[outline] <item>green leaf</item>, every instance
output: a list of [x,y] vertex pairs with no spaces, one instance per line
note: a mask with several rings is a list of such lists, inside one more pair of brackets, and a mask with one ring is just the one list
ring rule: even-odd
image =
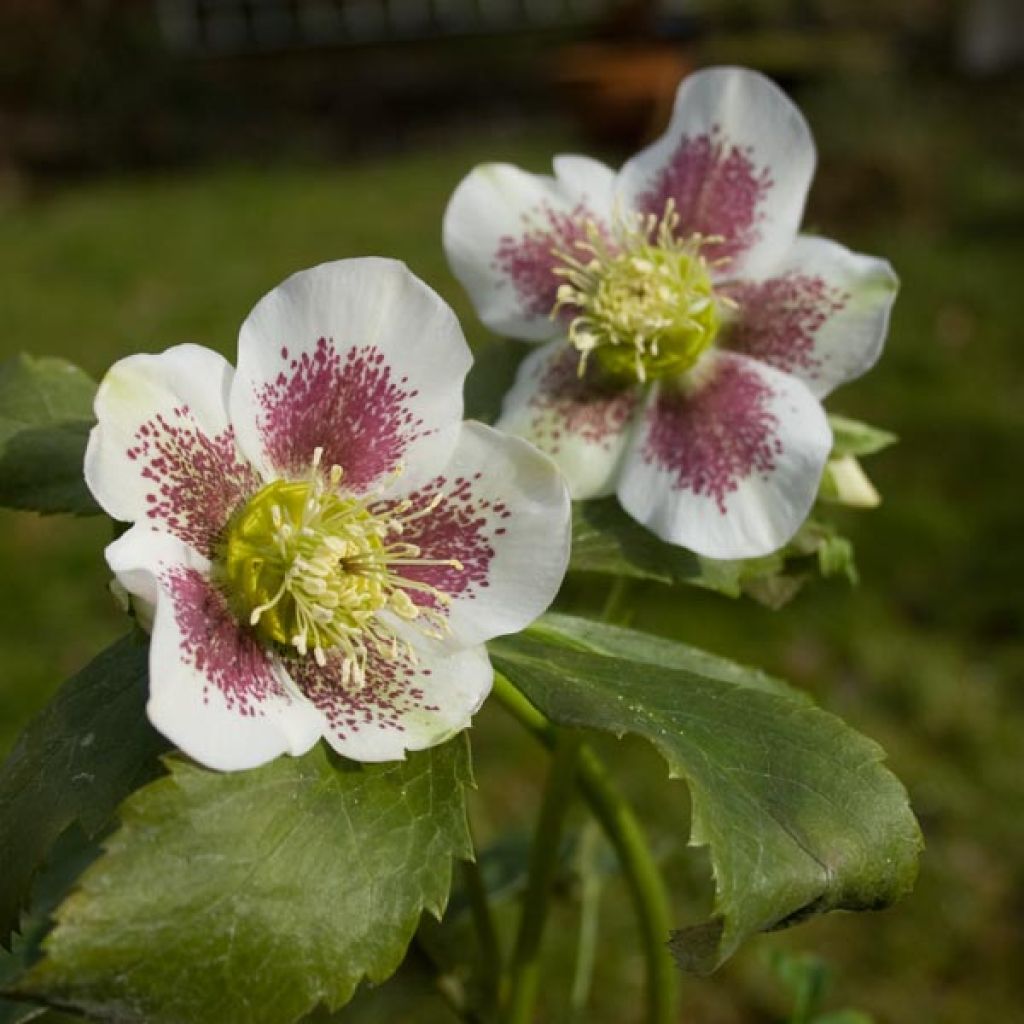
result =
[[95,514],[100,511],[83,481],[83,460],[89,431],[93,422],[92,402],[97,386],[84,372],[65,360],[21,355],[0,365],[0,505],[49,513]]
[[669,583],[701,582],[702,570],[698,557],[686,549],[665,543],[626,513],[615,498],[573,503],[573,536],[569,570],[613,575]]
[[158,756],[168,745],[152,728],[145,716],[148,652],[144,644],[129,635],[108,648],[59,690],[53,700],[28,726],[0,769],[0,896],[0,942],[6,943],[28,896],[33,876],[57,838],[72,824],[79,823],[89,837],[96,834],[108,824],[118,804],[133,790],[159,773]]
[[[822,554],[819,549],[832,537],[825,537],[826,526],[809,521],[786,547],[765,557],[737,560],[708,559],[681,547],[663,542],[652,532],[630,517],[614,497],[595,501],[573,503],[573,539],[569,571],[589,572],[668,584],[688,584],[735,598],[746,595],[773,609],[781,608],[794,597],[809,576],[805,573],[791,571],[791,560]],[[837,551],[836,557],[821,564],[830,570],[825,575],[848,571],[845,563],[839,564]],[[852,548],[847,545],[847,553],[852,560]]]
[[598,626],[558,617],[558,632],[576,636],[580,650],[551,640],[549,619],[541,629],[491,643],[492,661],[546,716],[558,724],[640,736],[652,742],[667,760],[671,776],[687,779],[692,797],[691,845],[708,845],[716,884],[715,914],[709,922],[673,933],[673,949],[683,967],[702,972],[716,968],[751,933],[787,925],[810,915],[836,909],[870,909],[884,906],[910,891],[922,840],[902,785],[882,764],[883,750],[828,713],[765,684],[762,676],[734,667],[731,679],[693,667],[686,648],[679,650],[678,667],[671,667],[665,640],[651,644],[658,654],[637,658],[650,639],[626,630],[603,627],[604,638],[594,639]]
[[362,979],[380,983],[398,968],[424,908],[440,916],[451,885],[451,858],[472,856],[465,811],[465,787],[471,784],[467,739],[463,735],[447,744],[409,756],[408,761],[373,765],[343,761],[320,744],[302,758],[285,757],[250,771],[219,775],[173,756],[166,760],[171,773],[133,795],[121,808],[122,825],[105,844],[106,852],[83,876],[78,889],[57,911],[57,925],[43,945],[44,957],[16,986],[20,993],[118,1021],[279,1024],[297,1020],[322,1003],[332,1010],[347,1002]]
[[[87,840],[80,828],[73,826],[57,840],[32,887],[31,909],[23,915],[10,952],[0,951],[0,991],[9,985],[39,958],[39,944],[52,925],[51,915],[70,890],[83,871],[100,853],[96,840]],[[0,998],[0,1024],[19,1024],[31,1020],[53,1021],[57,1016],[44,1006],[27,1002],[17,1002]]]
[[741,665],[728,659],[676,641],[635,630],[559,613],[547,613],[528,630],[530,634],[560,645],[669,669],[685,671],[696,676],[784,696],[797,703],[814,706],[810,697],[802,691],[757,669]]
[[850,418],[835,414],[829,414],[828,419],[833,435],[832,457],[840,457],[848,455],[863,456],[874,454],[897,442],[897,435]]

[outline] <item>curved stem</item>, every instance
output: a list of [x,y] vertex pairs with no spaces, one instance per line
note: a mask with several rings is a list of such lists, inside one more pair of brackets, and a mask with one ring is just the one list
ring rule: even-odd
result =
[[575,734],[563,733],[558,736],[538,821],[530,851],[527,885],[512,965],[512,982],[506,1019],[509,1024],[531,1024],[540,974],[540,945],[547,913],[548,899],[556,875],[565,817],[572,798],[581,739]]
[[[652,1024],[675,1024],[678,1004],[677,970],[667,950],[666,937],[672,928],[669,902],[661,874],[653,858],[640,825],[628,803],[617,789],[600,759],[585,745],[580,748],[577,779],[585,799],[615,849],[632,897],[645,952],[649,995],[648,1021]],[[496,673],[493,693],[506,709],[539,741],[550,749],[557,748],[558,731],[506,678]]]

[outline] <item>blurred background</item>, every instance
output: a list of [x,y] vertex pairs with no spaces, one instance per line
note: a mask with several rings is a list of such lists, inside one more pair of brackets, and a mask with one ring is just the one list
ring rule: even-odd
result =
[[[862,583],[815,582],[781,612],[699,591],[641,590],[635,625],[761,665],[794,681],[883,745],[910,792],[929,844],[915,894],[884,914],[837,915],[754,941],[715,977],[685,981],[685,1021],[718,1024],[785,1021],[791,1003],[777,958],[803,952],[823,958],[833,979],[826,1006],[862,1008],[880,1022],[1024,1022],[1024,641],[1022,502],[1024,419],[1024,13],[1018,0],[304,0],[0,0],[0,359],[22,350],[68,357],[98,377],[119,356],[195,340],[233,355],[237,327],[255,300],[290,272],[328,259],[372,253],[400,257],[453,303],[473,344],[487,342],[440,252],[440,218],[451,189],[477,161],[506,160],[543,172],[553,152],[586,151],[616,164],[663,129],[678,80],[697,66],[738,62],[768,72],[790,92],[810,119],[821,158],[807,213],[808,228],[891,260],[903,279],[890,340],[879,368],[829,399],[829,408],[896,431],[902,442],[866,464],[885,498],[880,510],[845,514],[840,525],[856,544]],[[0,754],[61,681],[123,630],[101,559],[110,524],[0,513]],[[648,750],[616,748],[624,787],[635,796],[677,889],[679,924],[695,922],[708,908],[706,859],[685,849],[687,797]],[[485,843],[529,828],[545,760],[490,706],[473,731],[483,798],[473,808]],[[627,1024],[637,1016],[643,971],[622,885],[612,871],[602,876],[602,938],[588,1019]],[[543,1020],[564,1022],[577,923],[571,871],[546,946],[551,965]],[[370,998],[339,1020],[449,1021],[411,973],[384,1002]],[[575,588],[567,599],[582,608],[595,588]]]

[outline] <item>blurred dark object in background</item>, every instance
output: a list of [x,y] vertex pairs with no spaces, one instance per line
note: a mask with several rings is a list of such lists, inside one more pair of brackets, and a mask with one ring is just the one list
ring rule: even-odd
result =
[[569,113],[592,139],[625,152],[663,125],[677,80],[698,63],[741,63],[760,68],[789,84],[834,73],[881,74],[897,68],[951,68],[958,62],[972,71],[998,70],[1021,61],[1021,18],[1014,17],[1017,0],[975,0],[957,5],[935,0],[755,0],[271,0],[0,0],[0,173],[33,181],[130,169],[176,167],[209,160],[298,159],[385,153],[431,138],[471,133],[501,135],[510,126]]

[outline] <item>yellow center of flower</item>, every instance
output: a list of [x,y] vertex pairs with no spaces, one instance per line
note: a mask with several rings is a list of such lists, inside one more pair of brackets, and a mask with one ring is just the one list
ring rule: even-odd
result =
[[721,323],[721,306],[731,305],[728,299],[716,295],[710,278],[714,263],[703,258],[702,247],[719,240],[694,234],[684,239],[677,238],[679,217],[670,199],[660,220],[653,215],[618,218],[610,234],[592,222],[586,226],[586,240],[575,242],[574,251],[557,250],[555,254],[562,264],[554,271],[564,279],[558,290],[553,316],[567,309],[575,312],[568,329],[569,342],[579,351],[581,377],[591,356],[610,377],[643,381],[676,375],[690,368],[713,341]]
[[338,493],[342,472],[336,465],[327,475],[318,470],[322,452],[317,449],[308,478],[275,480],[259,490],[231,520],[225,532],[218,565],[218,577],[235,613],[267,643],[293,649],[302,657],[311,652],[321,666],[332,647],[342,650],[344,680],[361,684],[370,650],[391,658],[409,647],[379,615],[388,611],[404,621],[416,621],[422,633],[439,638],[447,628],[446,618],[432,607],[425,608],[410,599],[410,591],[429,594],[438,607],[450,603],[450,598],[430,585],[402,576],[403,567],[428,565],[463,568],[456,559],[424,559],[418,547],[398,539],[411,522],[436,510],[443,495],[416,509],[409,500],[384,502]]

